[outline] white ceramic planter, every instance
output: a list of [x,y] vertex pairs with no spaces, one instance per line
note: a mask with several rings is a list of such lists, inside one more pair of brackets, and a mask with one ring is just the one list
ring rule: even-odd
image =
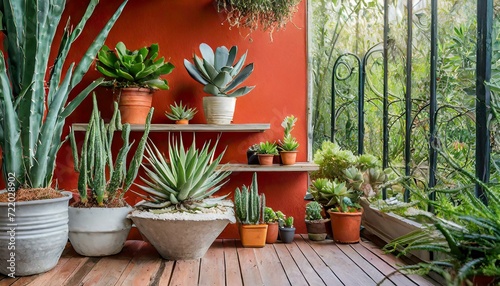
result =
[[[11,274],[11,270],[15,270],[14,276],[23,276],[32,275],[45,272],[50,270],[56,266],[68,240],[68,202],[72,196],[72,192],[61,192],[65,197],[53,199],[21,202],[15,202],[15,212],[13,212],[12,207],[9,203],[0,203],[0,273],[7,275]],[[14,222],[9,220],[9,213],[15,213]]]
[[205,117],[208,124],[219,124],[217,125],[231,124],[233,117],[235,109],[236,101],[235,97],[209,96],[203,97],[203,105]]
[[132,207],[128,206],[120,208],[81,208],[69,207],[69,238],[72,245],[76,252],[85,256],[106,256],[119,253],[122,249],[129,233],[132,224],[131,220],[127,218],[128,213],[132,211]]

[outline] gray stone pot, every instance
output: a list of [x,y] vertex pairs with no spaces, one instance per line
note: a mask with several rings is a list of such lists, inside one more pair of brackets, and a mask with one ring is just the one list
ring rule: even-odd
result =
[[279,230],[280,240],[284,243],[290,243],[293,241],[295,233],[295,228],[284,227],[280,227]]
[[[15,202],[15,212],[13,212],[12,207],[9,203],[0,203],[0,273],[11,276],[13,271],[15,276],[26,276],[45,272],[50,270],[56,266],[61,255],[68,241],[68,202],[72,196],[72,192],[61,192],[65,197],[53,199],[21,202]],[[15,213],[14,221],[9,221],[9,213]]]
[[69,207],[69,238],[72,245],[76,252],[85,256],[105,256],[117,254],[121,251],[124,245],[131,228],[132,222],[127,217],[128,213],[134,209],[129,206],[118,208],[81,208]]

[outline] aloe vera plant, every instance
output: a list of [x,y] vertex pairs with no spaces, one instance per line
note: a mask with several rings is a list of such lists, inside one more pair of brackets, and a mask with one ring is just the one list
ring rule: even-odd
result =
[[[0,51],[0,144],[3,154],[3,175],[7,181],[7,174],[14,174],[16,187],[37,188],[49,187],[52,181],[57,153],[61,145],[61,136],[66,119],[88,95],[103,79],[94,80],[68,103],[68,97],[75,86],[80,83],[106,38],[109,32],[121,13],[127,1],[123,2],[96,37],[78,63],[65,64],[71,46],[81,34],[87,22],[99,1],[91,0],[79,23],[73,29],[68,21],[63,29],[54,63],[49,63],[53,43],[57,42],[55,36],[65,5],[66,0],[56,0],[52,1],[4,1],[0,6],[2,17],[2,28],[5,35],[4,47],[8,54],[8,59]],[[67,71],[62,70],[67,66]]]
[[187,106],[182,104],[182,100],[178,105],[175,101],[174,105],[170,105],[171,111],[172,112],[165,112],[166,116],[170,119],[175,121],[184,119],[191,120],[197,112],[196,108],[190,108]]
[[235,62],[238,49],[237,46],[232,46],[229,50],[224,46],[217,47],[215,51],[207,44],[201,43],[199,47],[202,57],[194,54],[192,63],[188,60],[184,58],[184,65],[187,71],[192,78],[204,86],[204,92],[215,96],[236,97],[242,96],[250,92],[255,86],[245,86],[238,88],[237,87],[250,76],[254,69],[253,62],[243,67],[247,56],[248,51],[243,54],[240,59]]
[[[80,156],[78,156],[77,146],[73,130],[71,130],[70,139],[74,161],[74,165],[75,171],[79,173],[78,188],[81,202],[85,205],[88,201],[88,195],[92,198],[91,202],[96,201],[99,206],[103,206],[114,202],[118,199],[121,200],[132,184],[138,173],[149,132],[151,119],[154,109],[151,109],[146,120],[145,130],[128,167],[127,164],[127,156],[133,144],[129,142],[130,126],[128,123],[121,125],[120,114],[118,108],[118,103],[114,102],[114,112],[110,123],[105,125],[98,110],[96,97],[94,93],[93,100],[93,111],[86,132],[85,137]],[[111,146],[112,146],[114,134],[116,130],[121,130],[121,138],[124,144],[119,151],[116,160],[113,159]],[[109,175],[106,179],[106,170],[109,170]]]
[[97,70],[107,77],[112,79],[104,82],[103,85],[120,88],[127,87],[141,87],[166,90],[169,89],[167,80],[160,77],[166,75],[172,72],[174,65],[169,62],[166,62],[164,57],[158,58],[159,52],[159,45],[155,44],[133,51],[128,49],[123,42],[118,42],[113,50],[104,45],[97,55],[98,60],[96,63]]
[[[138,194],[144,200],[135,205],[145,208],[154,208],[158,209],[172,206],[176,209],[182,209],[191,210],[203,207],[211,207],[216,205],[227,196],[210,197],[216,192],[227,182],[227,179],[231,172],[221,169],[217,169],[225,151],[214,159],[218,139],[212,148],[210,142],[204,144],[201,150],[197,148],[193,138],[193,142],[187,151],[184,146],[182,138],[176,139],[173,137],[169,139],[168,154],[168,159],[161,153],[153,143],[146,145],[146,160],[151,166],[142,165],[145,170],[146,176],[141,178],[145,185],[139,185],[140,188],[146,192],[146,195]],[[164,212],[160,210],[154,212],[159,213]]]
[[240,187],[235,190],[235,197],[234,197],[236,217],[238,222],[242,224],[259,224],[265,222],[264,216],[266,207],[265,198],[264,194],[259,195],[258,192],[257,174],[253,173],[252,182],[249,187],[243,185],[240,191]]

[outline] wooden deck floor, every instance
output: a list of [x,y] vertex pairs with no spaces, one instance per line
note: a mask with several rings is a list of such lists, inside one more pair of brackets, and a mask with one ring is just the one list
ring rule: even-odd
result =
[[[68,245],[55,269],[43,274],[33,276],[17,278],[0,277],[0,285],[55,285],[132,285],[226,285],[230,286],[245,285],[314,285],[375,285],[388,274],[394,271],[395,267],[404,263],[392,255],[386,255],[379,248],[368,241],[350,245],[338,245],[330,240],[323,242],[312,242],[298,235],[292,244],[277,243],[260,248],[243,248],[238,240],[216,240],[205,256],[200,260],[180,261],[167,261],[162,259],[151,245],[142,241],[128,241],[120,254],[105,258],[81,257]],[[406,276],[398,274],[385,281],[382,285],[439,285],[435,281],[417,276]]]

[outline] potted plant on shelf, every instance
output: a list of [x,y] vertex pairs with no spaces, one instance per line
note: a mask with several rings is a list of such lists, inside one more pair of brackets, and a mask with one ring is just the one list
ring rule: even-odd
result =
[[331,222],[329,219],[324,219],[321,213],[323,209],[321,205],[317,201],[313,201],[306,204],[306,214],[305,221],[307,229],[309,239],[315,241],[320,241],[325,240],[327,235],[327,231],[326,224]]
[[265,203],[265,194],[258,195],[257,173],[254,173],[250,187],[243,185],[240,191],[238,187],[235,191],[235,198],[234,196],[236,217],[238,222],[239,231],[241,242],[244,247],[264,247],[266,243],[266,238],[268,225],[264,223]]
[[265,142],[261,142],[259,145],[258,151],[257,151],[259,163],[261,165],[271,165],[273,164],[273,160],[275,155],[278,155],[278,151],[276,143],[267,141]]
[[193,63],[184,58],[184,65],[189,75],[195,80],[204,86],[204,92],[213,96],[205,96],[203,99],[204,114],[208,124],[230,124],[233,118],[236,102],[236,98],[245,95],[251,91],[255,86],[250,86],[237,87],[250,76],[254,68],[253,63],[244,66],[247,55],[247,51],[242,55],[238,61],[235,61],[238,49],[235,45],[229,50],[224,46],[217,47],[215,53],[209,45],[202,43],[199,47],[201,54],[201,58],[195,54],[193,56]]
[[292,216],[286,217],[281,211],[277,211],[276,214],[278,218],[279,228],[279,234],[280,240],[284,243],[290,243],[293,241],[296,229],[293,226],[294,219]]
[[258,156],[259,144],[253,144],[248,148],[246,153],[247,157],[247,161],[249,165],[258,165],[259,163]]
[[174,105],[170,105],[171,112],[165,112],[166,116],[177,124],[189,124],[189,120],[191,120],[197,112],[196,108],[190,108],[187,106],[182,104],[182,100],[179,104],[178,106],[176,102],[175,101]]
[[278,218],[276,214],[272,208],[268,207],[266,207],[264,213],[264,222],[268,225],[266,238],[266,242],[267,244],[271,244],[275,243],[278,238],[278,231],[279,227],[278,222]]
[[285,117],[281,125],[284,129],[284,134],[283,141],[280,140],[278,144],[279,153],[281,157],[281,161],[283,165],[292,165],[296,163],[297,150],[300,144],[297,142],[296,138],[291,136],[291,132],[297,120],[293,115],[289,116]]
[[[98,110],[96,97],[94,93],[93,100],[93,111],[87,128],[83,145],[79,157],[77,145],[73,130],[70,134],[70,138],[73,154],[75,171],[79,173],[78,185],[79,199],[69,209],[69,239],[76,252],[85,256],[105,256],[119,253],[122,249],[126,240],[132,224],[127,215],[133,209],[124,201],[124,196],[129,189],[137,175],[142,160],[144,149],[148,137],[153,108],[149,113],[146,122],[144,133],[128,166],[127,165],[127,156],[133,144],[129,142],[130,124],[121,125],[117,102],[114,103],[115,110],[109,124],[105,125]],[[111,148],[115,131],[121,130],[123,145],[119,151],[117,158],[113,159]],[[105,176],[108,170],[109,175]]]
[[287,23],[291,21],[293,16],[297,11],[300,0],[264,0],[260,1],[248,0],[231,1],[225,0],[216,0],[217,9],[219,13],[225,13],[225,19],[231,27],[244,28],[249,29],[249,34],[259,29],[269,32],[272,41],[272,33],[276,30],[283,29]]
[[[0,223],[0,229],[10,230],[15,222],[15,249],[12,248],[10,237],[8,233],[0,237],[0,273],[11,277],[30,275],[45,272],[55,267],[68,241],[68,202],[71,197],[71,192],[61,192],[51,188],[57,154],[61,145],[61,137],[66,119],[103,79],[94,80],[70,101],[67,99],[75,86],[81,82],[112,27],[124,8],[126,1],[119,7],[96,37],[78,63],[65,63],[72,45],[84,30],[84,26],[96,7],[95,3],[91,2],[77,26],[73,29],[67,24],[62,30],[62,36],[54,62],[49,61],[57,28],[63,13],[65,1],[29,1],[21,5],[18,1],[5,1],[2,7],[4,40],[3,46],[8,52],[8,58],[0,52],[0,94],[2,105],[0,127],[0,145],[3,155],[3,174],[7,189],[0,196],[0,215],[3,219]],[[11,210],[15,201],[15,215]],[[63,67],[67,67],[64,73]]]
[[145,159],[150,166],[142,165],[145,171],[145,178],[141,177],[145,185],[138,186],[147,194],[137,194],[144,199],[136,205],[134,210],[129,216],[138,229],[157,250],[163,258],[170,260],[198,259],[204,255],[212,243],[228,224],[235,222],[233,203],[229,200],[223,200],[228,196],[212,197],[227,181],[230,172],[222,168],[218,168],[224,152],[215,158],[215,153],[218,141],[212,147],[210,142],[204,144],[201,150],[197,148],[193,137],[193,142],[189,148],[185,149],[182,138],[171,137],[168,141],[168,159],[162,154],[153,143],[147,145]]
[[170,89],[167,81],[160,76],[170,74],[174,68],[173,64],[165,61],[164,57],[158,58],[159,52],[159,44],[153,44],[135,51],[128,50],[123,42],[118,42],[113,50],[104,45],[97,55],[96,69],[109,79],[101,84],[119,89],[118,100],[123,123],[138,124],[144,124],[152,104],[152,98],[153,92],[159,89],[164,90]]

